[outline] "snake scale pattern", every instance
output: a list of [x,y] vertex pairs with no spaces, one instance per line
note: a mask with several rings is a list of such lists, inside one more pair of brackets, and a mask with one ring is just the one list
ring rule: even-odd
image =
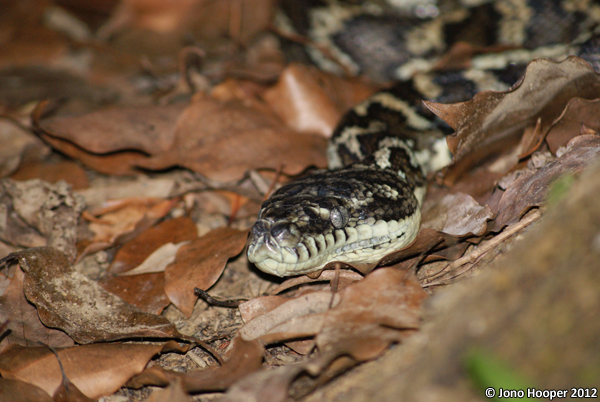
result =
[[[493,68],[443,71],[438,73],[413,74],[410,80],[405,79],[356,106],[344,116],[331,137],[328,149],[328,169],[314,171],[281,187],[263,204],[248,241],[248,259],[263,271],[280,277],[317,272],[333,262],[346,263],[358,268],[378,263],[385,255],[410,245],[418,233],[421,218],[420,207],[426,190],[426,173],[449,160],[443,139],[449,130],[421,105],[421,99],[456,102],[466,100],[481,90],[507,90],[522,75],[527,61],[546,53],[559,59],[568,54],[575,54],[597,63],[598,36],[584,36],[600,18],[600,5],[593,1],[549,0],[499,0],[494,2],[484,0],[480,7],[471,7],[468,16],[480,15],[482,7],[497,12],[513,6],[513,25],[521,23],[521,28],[534,38],[516,45],[534,48],[525,56],[521,53],[503,54],[505,64],[492,63]],[[427,52],[421,51],[411,59],[407,56],[415,30],[431,29],[449,20],[456,25],[456,20],[427,9],[429,14],[416,23],[402,12],[384,13],[372,7],[359,7],[353,2],[327,1],[312,14],[318,27],[314,40],[323,40],[319,35],[328,34],[330,43],[342,54],[341,61],[359,54],[367,60],[353,62],[361,73],[369,74],[373,80],[402,79],[407,66]],[[325,6],[342,16],[342,21],[332,25],[343,31],[336,32],[323,26]],[[375,37],[364,34],[366,20],[374,20]],[[382,52],[388,55],[392,64],[379,60]],[[363,43],[367,37],[376,42],[371,48]],[[549,39],[540,38],[540,31],[549,31]],[[395,41],[401,55],[391,52]],[[577,47],[571,44],[583,35]],[[412,48],[430,48],[420,43]],[[380,45],[382,38],[392,42]],[[560,39],[556,29],[563,31]],[[430,5],[434,2],[416,2]]]

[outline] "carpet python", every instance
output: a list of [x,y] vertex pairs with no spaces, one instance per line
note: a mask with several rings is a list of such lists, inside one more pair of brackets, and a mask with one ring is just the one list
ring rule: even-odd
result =
[[[263,271],[280,277],[317,272],[333,261],[358,267],[375,264],[388,254],[412,244],[418,232],[421,218],[420,207],[426,190],[426,174],[450,161],[443,136],[449,133],[448,128],[421,105],[423,98],[445,103],[468,100],[479,90],[506,90],[520,78],[528,61],[541,56],[561,59],[572,53],[587,59],[597,68],[600,40],[590,34],[600,17],[600,6],[597,2],[582,0],[534,0],[464,1],[454,10],[444,5],[461,1],[376,1],[309,1],[315,8],[305,11],[305,32],[313,41],[328,45],[338,60],[326,60],[312,48],[308,50],[322,68],[333,70],[343,64],[354,72],[364,74],[377,81],[400,80],[388,89],[379,92],[355,107],[344,116],[333,133],[328,146],[328,169],[313,171],[280,187],[264,202],[248,239],[248,259]],[[472,58],[470,69],[417,73],[415,65],[427,70],[452,41],[456,41],[457,32],[475,28],[478,36],[496,34],[505,51],[492,55],[486,54]],[[478,28],[472,19],[482,19]],[[284,10],[292,2],[283,1]]]

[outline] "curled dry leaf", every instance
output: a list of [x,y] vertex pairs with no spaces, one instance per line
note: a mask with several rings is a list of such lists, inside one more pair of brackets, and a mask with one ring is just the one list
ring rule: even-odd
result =
[[126,386],[133,388],[140,388],[147,385],[166,386],[180,380],[184,389],[189,393],[220,391],[226,390],[230,385],[256,371],[262,367],[264,348],[257,340],[246,341],[236,336],[232,341],[232,345],[227,358],[221,367],[211,367],[200,371],[183,373],[165,370],[157,366],[151,367],[129,381]]
[[180,217],[162,222],[157,225],[142,232],[132,240],[124,244],[117,253],[107,272],[110,274],[116,274],[127,271],[136,267],[143,263],[150,255],[160,247],[168,243],[172,243],[176,244],[193,239],[197,237],[197,231],[194,222],[188,217]]
[[398,342],[407,335],[401,331],[415,329],[420,327],[421,305],[426,295],[415,276],[407,272],[391,268],[381,268],[366,276],[364,280],[349,287],[342,292],[340,303],[327,313],[322,329],[316,337],[317,346],[322,353],[331,354],[336,356],[349,355],[359,362],[375,358],[385,351],[391,343]]
[[228,260],[241,252],[245,246],[248,232],[229,228],[220,228],[214,230],[182,247],[178,250],[175,261],[165,269],[165,292],[171,301],[186,317],[190,317],[197,298],[194,294],[194,287],[206,290],[212,286],[220,276]]
[[488,230],[488,221],[492,220],[494,216],[493,212],[488,205],[481,205],[469,195],[460,192],[452,194],[445,192],[433,192],[427,195],[422,210],[422,219],[421,228],[417,237],[410,246],[387,255],[379,262],[380,266],[390,265],[401,261],[405,261],[400,267],[410,267],[414,262],[407,259],[419,256],[427,255],[425,261],[431,261],[439,259],[452,259],[460,257],[466,248],[466,245],[459,245],[461,240],[466,237],[483,236]]
[[248,169],[267,168],[277,169],[283,166],[286,173],[297,174],[309,165],[325,166],[326,141],[322,136],[297,133],[284,125],[274,114],[256,102],[237,100],[220,101],[202,94],[197,94],[191,103],[182,114],[177,125],[174,143],[170,150],[147,160],[138,163],[138,166],[148,169],[160,170],[175,166],[182,166],[215,180],[225,181],[238,180]]
[[74,270],[64,254],[52,247],[40,247],[10,254],[7,259],[16,259],[25,273],[24,292],[27,299],[36,306],[40,319],[46,326],[63,330],[77,342],[82,344],[101,341],[108,341],[136,337],[151,337],[155,338],[174,337],[181,337],[175,326],[165,318],[144,312],[103,289],[100,285]]
[[[336,305],[339,301],[339,295],[334,295],[330,292],[313,292],[287,301],[264,314],[255,317],[245,324],[239,331],[239,335],[246,340],[260,339],[268,343],[272,343],[309,337],[317,334],[321,326],[323,318],[321,314],[325,313],[331,305]],[[270,306],[264,306],[264,302],[272,305],[272,299],[260,298],[256,301],[250,300],[243,309],[247,311],[256,310],[267,310]],[[263,306],[255,306],[258,304]]]
[[14,344],[27,346],[36,344],[39,342],[52,347],[69,347],[74,345],[73,340],[64,332],[60,330],[51,328],[43,325],[34,306],[26,300],[23,290],[23,284],[24,274],[22,270],[17,267],[16,268],[8,286],[0,298],[0,308],[1,316],[8,321],[6,329],[11,331],[5,336],[0,344],[0,350],[4,350],[7,347]]
[[[125,384],[131,377],[142,372],[151,358],[158,353],[173,351],[183,353],[188,349],[179,347],[176,342],[172,341],[158,345],[136,344],[98,344],[86,345],[59,350],[58,355],[61,361],[66,377],[85,395],[90,398],[96,398],[113,393]],[[5,378],[22,381],[35,385],[51,395],[55,394],[62,382],[62,374],[56,355],[46,347],[26,347],[14,346],[0,355],[0,374]]]
[[281,366],[268,371],[262,370],[251,374],[232,385],[220,401],[221,402],[236,402],[257,401],[284,402],[289,400],[288,389],[291,382],[302,373],[308,371],[307,366],[311,363],[302,363],[294,365]]
[[[318,385],[341,373],[361,361],[375,358],[385,351],[391,343],[399,341],[420,324],[420,310],[425,294],[415,277],[404,272],[390,268],[382,268],[368,275],[364,280],[349,287],[341,293],[339,303],[325,314],[312,314],[312,317],[321,317],[313,332],[318,334],[316,338],[320,349],[323,354],[301,363],[277,368],[267,371],[263,370],[252,374],[234,384],[228,390],[223,400],[231,402],[239,402],[249,400],[286,401],[289,397],[288,390],[293,381],[303,373],[309,374],[313,383]],[[331,298],[330,293],[326,300],[325,311]],[[327,292],[321,292],[325,297]],[[347,358],[349,354],[353,359]]]
[[32,114],[32,121],[37,134],[53,147],[64,153],[101,172],[109,174],[135,174],[134,163],[138,160],[167,150],[173,142],[176,121],[184,106],[180,104],[175,105],[157,106],[152,105],[124,107],[112,107],[74,117],[44,117],[47,102],[41,102]]
[[441,200],[437,200],[434,205],[424,205],[423,210],[422,227],[437,230],[446,234],[458,237],[462,237],[470,235],[482,236],[487,231],[487,222],[493,218],[493,214],[489,206],[482,206],[469,195],[461,193],[446,194]]
[[161,271],[160,273],[153,273],[131,276],[106,277],[98,282],[104,289],[143,311],[152,314],[159,314],[171,303],[164,291],[164,275]]
[[[343,291],[334,295],[330,292],[314,292],[283,302],[281,298],[261,298],[244,303],[240,309],[248,317],[253,317],[238,332],[243,339],[259,339],[265,343],[275,343],[317,336],[316,340],[321,350],[329,353],[337,345],[334,353],[353,355],[357,360],[365,360],[373,357],[387,348],[391,342],[398,342],[403,335],[398,333],[397,329],[413,329],[418,327],[420,316],[420,305],[425,294],[415,278],[402,271],[391,268],[381,268],[368,275],[364,280],[349,286]],[[264,311],[263,315],[256,315]]]
[[126,242],[128,238],[132,237],[150,227],[157,221],[165,216],[175,205],[176,201],[150,198],[129,198],[106,203],[104,207],[91,210],[88,213],[92,220],[88,225],[89,230],[94,233],[94,237],[90,240],[86,242],[88,247],[97,244],[99,249],[105,248],[119,242]]
[[529,209],[540,206],[544,202],[550,184],[563,174],[574,174],[579,172],[600,155],[600,135],[582,135],[572,139],[567,146],[566,152],[556,159],[537,171],[517,178],[507,189],[502,196],[499,203],[499,211],[494,224],[493,231],[500,231],[504,226],[518,221]]
[[3,217],[0,221],[0,239],[14,245],[27,247],[44,246],[53,246],[67,254],[68,258],[72,261],[76,255],[75,241],[77,236],[76,229],[79,216],[85,205],[81,196],[72,192],[70,186],[64,182],[52,184],[39,180],[32,180],[24,182],[19,182],[9,179],[5,179],[0,182],[0,213]]
[[63,180],[72,186],[73,190],[81,190],[89,187],[89,182],[87,178],[85,170],[76,162],[64,160],[55,163],[41,162],[26,163],[20,166],[16,172],[9,177],[18,181],[25,181],[38,178],[51,183],[56,183],[61,180]]
[[460,175],[492,153],[501,150],[506,150],[507,144],[518,141],[518,137],[526,127],[535,125],[537,120],[541,117],[541,130],[545,131],[562,112],[570,99],[577,97],[588,99],[600,98],[600,77],[583,59],[571,57],[559,63],[546,59],[537,59],[530,62],[523,79],[507,92],[492,92],[488,91],[479,93],[470,101],[449,105],[426,102],[425,105],[457,131],[455,135],[448,137],[448,144],[454,155],[454,161],[447,171],[446,183],[454,183]]
[[40,118],[43,114],[43,110],[39,110],[33,115],[39,120],[34,120],[36,127],[48,135],[70,142],[93,154],[104,154],[127,150],[137,150],[149,155],[153,155],[168,150],[174,139],[175,122],[184,108],[183,104],[157,106],[153,105],[123,107],[119,106],[111,107],[77,116]]
[[290,64],[281,74],[277,84],[265,92],[263,96],[273,110],[285,121],[287,125],[300,132],[307,132],[318,133],[329,138],[343,113],[372,94],[375,89],[355,80],[344,80],[336,76],[322,72],[316,69],[296,64]]

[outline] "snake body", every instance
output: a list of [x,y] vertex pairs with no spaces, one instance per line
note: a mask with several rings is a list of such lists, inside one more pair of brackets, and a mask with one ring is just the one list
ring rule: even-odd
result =
[[[321,270],[331,262],[347,263],[357,268],[374,265],[386,255],[409,245],[416,238],[421,219],[420,209],[425,191],[425,175],[431,168],[432,160],[448,154],[446,149],[438,147],[444,130],[422,106],[421,99],[458,102],[468,99],[478,90],[507,90],[521,75],[526,64],[521,61],[493,71],[466,70],[444,72],[431,76],[417,76],[378,93],[355,107],[344,116],[330,139],[328,150],[329,170],[318,170],[282,186],[263,204],[248,239],[248,259],[264,272],[279,276],[299,275]],[[597,35],[575,49],[575,53],[598,65],[600,42]],[[497,4],[536,3],[538,8],[552,11],[551,15],[568,0],[498,0]],[[581,20],[582,10],[575,10],[565,21]],[[594,3],[594,8],[600,16],[600,6]],[[530,19],[540,21],[539,16],[533,15]],[[457,91],[462,86],[465,90]]]
[[435,129],[433,123],[410,107],[408,103],[397,95],[415,91],[403,83],[375,95],[357,106],[345,115],[330,140],[328,152],[329,170],[320,170],[282,186],[264,203],[249,237],[248,259],[263,271],[279,276],[297,275],[319,270],[333,260],[357,266],[375,263],[387,254],[411,244],[418,231],[421,217],[420,206],[425,190],[424,165],[419,160],[429,160],[416,153],[417,133]]

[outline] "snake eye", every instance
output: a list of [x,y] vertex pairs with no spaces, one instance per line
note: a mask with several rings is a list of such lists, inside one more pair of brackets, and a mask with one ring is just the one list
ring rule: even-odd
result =
[[342,207],[337,207],[330,211],[330,220],[334,227],[337,229],[343,228],[348,222],[349,218],[348,213],[346,209]]

